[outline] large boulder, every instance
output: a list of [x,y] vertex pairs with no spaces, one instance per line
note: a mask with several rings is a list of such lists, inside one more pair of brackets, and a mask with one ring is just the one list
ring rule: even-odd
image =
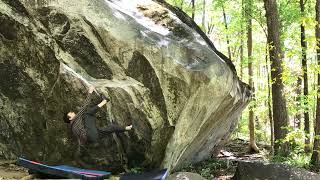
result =
[[[14,158],[21,156],[51,164],[64,163],[104,169],[109,168],[125,169],[138,166],[147,168],[162,167],[174,169],[186,164],[202,160],[217,151],[235,128],[242,111],[248,103],[251,93],[249,87],[240,81],[230,60],[215,49],[212,43],[196,25],[181,11],[163,2],[130,0],[13,0],[0,0],[0,141],[0,156],[7,158]],[[112,136],[96,144],[86,146],[87,152],[79,159],[75,159],[74,155],[77,144],[71,137],[66,125],[62,120],[63,112],[76,109],[82,105],[89,84],[96,86],[99,92],[111,97],[111,102],[98,115],[98,126],[104,126],[112,122],[123,126],[133,124],[134,130],[128,133]]]

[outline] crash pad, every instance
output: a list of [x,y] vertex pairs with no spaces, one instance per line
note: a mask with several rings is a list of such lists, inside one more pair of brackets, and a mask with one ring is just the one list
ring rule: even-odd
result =
[[[108,178],[111,174],[110,172],[84,169],[63,165],[55,166],[51,166],[47,165],[34,161],[28,160],[24,158],[20,158],[17,160],[17,164],[26,168],[30,170],[35,173],[39,173],[42,175],[53,176],[63,178],[69,178],[86,179],[84,180],[91,179],[104,179]],[[120,176],[120,180],[165,180],[168,174],[168,170],[167,169],[164,169],[160,170],[155,170],[150,172],[138,173],[128,173],[121,175]]]
[[100,171],[84,169],[63,165],[55,166],[51,166],[47,165],[34,161],[29,160],[22,158],[17,159],[17,164],[26,168],[34,172],[40,173],[42,174],[55,176],[63,178],[71,178],[90,179],[95,179],[93,180],[100,179],[104,179],[109,177],[111,173],[109,172],[104,171]]

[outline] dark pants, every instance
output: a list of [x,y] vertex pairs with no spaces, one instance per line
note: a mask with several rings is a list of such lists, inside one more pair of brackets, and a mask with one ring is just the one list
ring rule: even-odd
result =
[[[96,128],[95,121],[92,121],[92,119],[88,118],[85,119],[85,124],[86,126],[90,126],[90,128],[86,127],[87,129],[87,142],[90,143],[94,143],[98,142],[99,139],[105,138],[109,135],[113,133],[118,133],[126,131],[124,130],[126,129],[117,125],[113,125],[113,124],[103,128]],[[91,155],[85,146],[86,145],[79,145],[77,152],[75,154],[75,158],[78,159],[78,163],[82,165],[83,167],[86,163],[84,162],[92,158]]]
[[104,138],[113,133],[118,133],[125,132],[125,128],[121,127],[117,125],[111,124],[113,125],[106,126],[108,127],[98,128],[98,132],[99,138]]
[[95,115],[98,109],[101,109],[97,106],[93,106],[89,108],[88,109],[84,117],[85,119],[85,126],[87,133],[87,139],[89,143],[93,143],[98,141],[100,139],[104,138],[113,133],[118,133],[125,132],[125,128],[113,124],[106,127],[101,128],[97,128],[95,123],[96,119]]

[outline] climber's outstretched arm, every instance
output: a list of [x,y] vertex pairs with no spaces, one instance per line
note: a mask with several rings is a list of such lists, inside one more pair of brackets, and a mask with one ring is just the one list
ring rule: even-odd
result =
[[89,105],[91,102],[93,96],[92,94],[94,90],[95,92],[95,88],[94,86],[90,86],[88,89],[88,94],[86,99],[83,105],[80,109],[78,113],[77,113],[75,117],[71,118],[76,120],[80,118],[77,118],[81,116],[86,112],[86,110],[89,106]]
[[107,102],[105,99],[97,105],[92,107],[87,110],[87,114],[94,115],[96,114],[99,109],[107,103]]
[[105,105],[106,105],[107,101],[105,98],[103,101],[102,99],[102,103],[101,101],[97,106],[100,108]]

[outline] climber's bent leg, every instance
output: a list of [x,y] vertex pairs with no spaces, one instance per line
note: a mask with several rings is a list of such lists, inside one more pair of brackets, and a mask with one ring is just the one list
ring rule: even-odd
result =
[[126,131],[125,128],[122,127],[117,125],[110,125],[108,126],[103,128],[99,128],[98,130],[99,136],[99,138],[103,138],[113,133],[121,133]]

